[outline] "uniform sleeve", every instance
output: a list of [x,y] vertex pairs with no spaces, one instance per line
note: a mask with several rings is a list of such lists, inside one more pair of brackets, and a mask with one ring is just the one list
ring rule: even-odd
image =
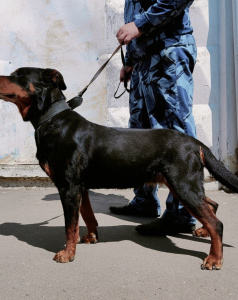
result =
[[144,11],[139,17],[138,16],[134,22],[138,29],[142,31],[145,34],[147,34],[153,31],[153,30],[163,26],[167,24],[174,18],[178,16],[185,8],[190,6],[194,0],[157,0],[156,3],[149,7],[147,11]]

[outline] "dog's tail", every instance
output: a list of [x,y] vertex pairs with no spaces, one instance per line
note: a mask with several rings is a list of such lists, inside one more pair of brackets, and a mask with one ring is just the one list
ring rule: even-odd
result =
[[215,179],[228,188],[233,191],[237,193],[238,193],[238,177],[226,169],[222,163],[222,162],[218,161],[214,155],[212,153],[209,148],[208,149],[205,145],[201,145],[201,153],[202,159],[204,162],[205,167],[207,168],[209,172],[213,175]]

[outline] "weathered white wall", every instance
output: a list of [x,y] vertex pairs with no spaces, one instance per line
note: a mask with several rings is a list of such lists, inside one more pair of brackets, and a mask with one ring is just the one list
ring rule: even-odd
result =
[[[40,0],[6,0],[1,2],[0,35],[0,75],[7,75],[19,67],[27,66],[58,69],[63,75],[68,88],[65,93],[68,99],[76,95],[88,82],[103,62],[100,57],[106,51],[105,18],[105,1],[97,1],[95,6],[95,0]],[[33,127],[28,123],[23,123],[15,105],[0,101],[0,164],[36,163],[35,156],[35,146]],[[87,118],[97,123],[106,124],[107,120],[106,85],[106,73],[105,71],[85,94],[83,105],[77,110]]]
[[[118,29],[123,23],[124,0],[107,0],[103,1],[87,0],[51,0],[45,1],[7,0],[1,3],[0,36],[0,74],[8,74],[19,66],[34,66],[55,68],[63,73],[68,88],[65,93],[68,99],[72,97],[86,85],[99,67],[118,45],[115,36]],[[229,80],[237,72],[229,58],[232,54],[234,66],[238,59],[234,54],[234,40],[237,44],[237,37],[231,33],[237,30],[232,21],[232,16],[237,8],[237,0],[195,0],[190,10],[191,18],[198,49],[198,56],[194,74],[195,87],[194,96],[194,114],[197,128],[198,138],[210,147],[217,157],[223,160],[228,167],[234,172],[237,167],[236,154],[237,140],[236,103],[235,81],[230,85]],[[109,63],[107,68],[93,84],[86,93],[84,97],[84,103],[77,111],[94,122],[111,126],[118,126],[127,127],[129,115],[128,108],[128,94],[117,100],[112,98],[119,81],[119,71],[121,67],[120,53]],[[34,156],[35,150],[33,131],[30,124],[23,123],[16,107],[0,101],[0,164],[9,164],[36,163]]]

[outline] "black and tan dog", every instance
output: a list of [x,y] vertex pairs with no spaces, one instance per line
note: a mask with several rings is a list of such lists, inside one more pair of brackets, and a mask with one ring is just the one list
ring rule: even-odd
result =
[[223,226],[221,221],[217,219],[215,213],[218,205],[205,195],[203,185],[203,171],[204,165],[216,179],[233,191],[238,192],[238,178],[225,169],[206,146],[197,140],[175,131],[169,130],[145,130],[109,128],[92,123],[70,109],[61,91],[67,89],[62,76],[57,70],[33,68],[20,68],[8,76],[0,76],[0,99],[12,102],[17,105],[24,121],[31,121],[35,129],[35,135],[39,164],[52,180],[58,189],[64,209],[66,237],[67,241],[65,249],[57,253],[54,258],[57,262],[68,262],[74,259],[77,244],[79,240],[79,214],[80,212],[87,226],[88,234],[83,237],[83,241],[87,243],[97,243],[97,223],[89,201],[88,190],[95,188],[130,188],[145,183],[154,183],[164,181],[174,195],[187,209],[191,214],[203,224],[202,228],[196,230],[195,235],[200,236],[211,236],[211,246],[210,253],[204,261],[201,268],[208,269],[220,269],[223,261],[222,240]]

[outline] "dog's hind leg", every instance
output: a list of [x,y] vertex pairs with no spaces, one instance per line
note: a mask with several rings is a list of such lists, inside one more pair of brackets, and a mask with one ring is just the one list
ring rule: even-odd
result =
[[[179,193],[175,192],[178,196],[178,198],[184,206],[203,226],[207,231],[209,236],[211,237],[211,246],[209,255],[205,259],[201,267],[203,269],[213,270],[214,269],[218,270],[221,269],[223,261],[223,248],[222,241],[223,229],[223,225],[221,221],[217,218],[215,214],[214,209],[205,199],[204,195],[202,195],[195,187],[194,189],[194,183],[186,186],[184,190],[188,191],[187,192],[186,196]],[[188,184],[188,182],[185,183]]]
[[92,243],[96,243],[98,240],[98,235],[97,228],[98,224],[93,211],[91,205],[88,193],[88,191],[84,191],[82,197],[82,201],[80,209],[80,212],[85,223],[87,227],[88,232],[86,235],[85,234],[81,240],[83,242],[88,244]]
[[69,262],[74,260],[76,249],[76,245],[79,241],[79,211],[80,203],[82,198],[82,194],[78,192],[78,188],[75,187],[71,189],[60,189],[59,191],[64,212],[65,222],[66,242],[66,246],[64,250],[60,251],[55,255],[54,260],[58,262],[65,263]]
[[202,174],[199,172],[193,173],[193,175],[183,172],[183,180],[179,181],[178,177],[173,176],[167,179],[170,187],[176,197],[184,206],[206,229],[211,238],[211,246],[209,255],[205,259],[201,267],[202,269],[206,269],[210,270],[215,269],[221,269],[223,260],[223,247],[222,243],[223,225],[221,221],[216,217],[214,207],[210,204],[214,202],[212,202],[205,197],[202,178]]
[[217,218],[214,211],[214,207],[211,207],[211,205],[203,199],[194,209],[190,208],[190,212],[199,222],[203,224],[204,232],[202,233],[207,233],[211,238],[211,246],[209,255],[205,258],[201,267],[203,269],[213,270],[213,269],[217,270],[221,269],[223,261],[223,248],[222,241],[223,229],[223,225],[221,221]]
[[[203,237],[205,238],[210,236],[207,230],[203,225],[202,227],[197,229],[193,232],[193,236],[196,237]],[[214,214],[216,214],[216,212],[218,208],[218,204],[209,198],[205,196],[204,200],[208,203],[210,207]]]
[[205,206],[204,204],[203,214],[200,218],[199,216],[198,219],[203,225],[207,230],[211,238],[211,246],[209,255],[206,257],[201,266],[202,269],[206,269],[210,270],[214,269],[218,270],[221,269],[223,261],[223,248],[222,241],[223,229],[223,225],[221,221],[216,217],[214,213],[210,208],[208,204],[206,204]]
[[201,267],[203,269],[213,270],[213,269],[217,270],[221,269],[223,261],[223,248],[222,241],[223,229],[223,225],[221,221],[217,218],[214,211],[209,204],[204,200],[199,206],[197,206],[195,210],[190,211],[197,220],[203,224],[203,228],[208,232],[208,234],[211,238],[211,246],[209,255],[205,258]]

